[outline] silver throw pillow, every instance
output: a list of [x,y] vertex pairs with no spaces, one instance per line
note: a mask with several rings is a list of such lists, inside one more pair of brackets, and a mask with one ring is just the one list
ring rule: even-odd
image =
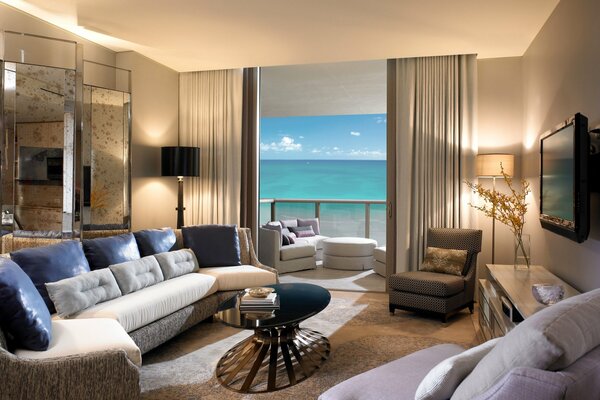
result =
[[109,266],[110,270],[114,275],[119,287],[124,295],[134,292],[163,281],[164,279],[162,272],[158,263],[154,256],[148,256],[137,260],[122,263]]
[[161,269],[165,280],[171,279],[185,274],[197,271],[199,268],[197,259],[193,251],[189,249],[180,250],[156,254],[154,256],[157,260]]
[[121,291],[111,271],[107,269],[103,269],[81,274],[74,277],[68,278],[55,282],[45,284],[50,298],[54,304],[58,314],[62,317],[68,317],[94,305],[103,302],[122,296]]

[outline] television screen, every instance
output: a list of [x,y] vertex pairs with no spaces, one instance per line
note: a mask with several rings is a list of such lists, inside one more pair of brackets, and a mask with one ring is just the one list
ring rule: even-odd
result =
[[589,232],[589,205],[590,195],[588,183],[588,166],[590,143],[586,117],[578,113],[541,139],[540,208],[540,220],[542,227],[546,229],[580,243],[587,239]]
[[573,122],[544,139],[543,145],[542,176],[543,187],[542,198],[542,213],[551,216],[560,218],[574,224],[575,219],[573,206],[574,184],[574,129]]
[[46,148],[38,147],[20,146],[18,157],[18,179],[22,181],[62,181],[63,157],[63,148]]

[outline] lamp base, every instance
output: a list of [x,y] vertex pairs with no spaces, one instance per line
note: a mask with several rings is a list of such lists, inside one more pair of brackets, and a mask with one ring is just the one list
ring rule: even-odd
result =
[[184,225],[184,212],[185,208],[183,204],[183,177],[178,177],[178,205],[176,209],[177,211],[177,229],[181,229]]

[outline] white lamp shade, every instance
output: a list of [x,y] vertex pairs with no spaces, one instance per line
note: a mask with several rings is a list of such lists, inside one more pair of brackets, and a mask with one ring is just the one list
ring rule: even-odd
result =
[[479,154],[477,157],[477,177],[493,177],[502,176],[502,167],[507,175],[511,177],[514,175],[514,155],[510,154]]

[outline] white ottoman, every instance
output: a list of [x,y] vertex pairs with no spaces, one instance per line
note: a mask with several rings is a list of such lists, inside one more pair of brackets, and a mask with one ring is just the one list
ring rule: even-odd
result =
[[384,277],[386,276],[386,246],[381,246],[383,247],[378,247],[373,250],[374,264],[373,270],[378,274]]
[[337,237],[323,240],[323,267],[328,268],[347,270],[364,270],[373,268],[373,251],[377,246],[377,241],[371,239],[352,237]]

